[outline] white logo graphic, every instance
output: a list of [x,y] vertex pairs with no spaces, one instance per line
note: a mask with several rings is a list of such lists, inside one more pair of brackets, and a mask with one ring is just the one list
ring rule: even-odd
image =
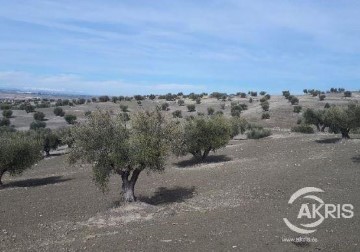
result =
[[323,193],[323,190],[315,187],[305,187],[295,192],[290,198],[288,202],[290,205],[297,199],[302,196],[304,196],[301,198],[314,200],[318,204],[310,204],[306,203],[302,204],[298,214],[297,219],[302,219],[300,218],[306,217],[307,219],[314,220],[312,223],[306,224],[300,224],[303,228],[296,226],[290,222],[287,218],[283,218],[286,225],[293,231],[302,234],[309,234],[314,232],[318,229],[314,229],[318,226],[327,218],[353,218],[354,214],[353,210],[354,208],[352,204],[325,204],[322,199],[314,195],[305,195],[311,193]]

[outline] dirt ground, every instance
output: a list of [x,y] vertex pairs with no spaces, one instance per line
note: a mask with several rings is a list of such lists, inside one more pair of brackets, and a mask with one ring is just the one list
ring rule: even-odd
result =
[[[257,121],[274,130],[272,136],[258,140],[248,140],[239,135],[224,148],[210,155],[206,163],[197,164],[191,161],[191,156],[180,158],[170,157],[164,174],[142,172],[136,187],[139,203],[125,205],[120,200],[120,177],[112,176],[108,193],[104,194],[96,188],[92,180],[91,167],[82,165],[70,166],[66,163],[67,156],[60,150],[42,161],[19,177],[4,176],[5,187],[0,190],[0,250],[5,251],[360,251],[360,220],[359,216],[360,202],[360,135],[352,135],[352,139],[340,142],[337,135],[319,133],[308,135],[291,133],[289,129],[296,121],[298,116],[292,112],[292,108],[281,96],[272,98],[270,105],[271,120],[260,120],[261,112],[259,102],[254,102],[243,114],[248,120]],[[329,218],[316,228],[317,232],[307,235],[300,235],[292,231],[285,225],[283,218],[296,219],[297,208],[288,204],[289,198],[294,192],[303,187],[318,187],[325,191],[318,195],[325,203],[342,204],[352,204],[354,208],[354,217],[350,219],[340,218]],[[302,107],[319,107],[326,103],[311,97],[299,97]],[[219,106],[219,102],[212,100],[204,101],[198,108],[205,111],[208,105]],[[284,240],[298,237],[308,237],[315,240],[308,242],[293,242]],[[345,100],[335,96],[333,103],[346,104]],[[79,110],[80,105],[70,109]],[[287,114],[292,118],[284,120]],[[110,107],[116,105],[106,103]]]

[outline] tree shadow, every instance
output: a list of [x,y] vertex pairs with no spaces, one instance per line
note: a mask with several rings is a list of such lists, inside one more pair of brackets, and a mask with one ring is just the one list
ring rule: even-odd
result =
[[202,164],[217,163],[230,161],[233,159],[225,155],[214,155],[212,156],[208,156],[205,160],[201,160],[194,158],[187,160],[185,160],[175,163],[175,165],[181,168],[183,168],[199,164]]
[[332,144],[340,142],[342,139],[343,138],[331,138],[327,139],[315,140],[315,142],[323,144]]
[[160,187],[159,187],[152,197],[146,197],[140,196],[138,199],[139,201],[147,203],[153,205],[169,204],[177,202],[181,202],[185,201],[185,200],[193,197],[195,192],[195,187],[178,187],[180,186],[172,188]]
[[70,178],[62,178],[62,176],[50,176],[52,177],[39,178],[22,180],[18,181],[11,181],[7,183],[5,182],[2,187],[2,188],[15,187],[34,187],[48,185],[55,184],[71,180]]
[[67,154],[65,153],[58,152],[56,153],[50,153],[47,157],[45,154],[45,158],[52,157],[61,156]]
[[355,163],[360,163],[360,155],[352,157],[352,161]]

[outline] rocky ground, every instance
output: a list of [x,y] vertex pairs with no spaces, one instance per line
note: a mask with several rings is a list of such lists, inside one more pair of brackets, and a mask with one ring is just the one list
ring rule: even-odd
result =
[[[303,135],[284,132],[275,132],[272,136],[259,140],[233,140],[227,147],[211,156],[207,163],[193,164],[190,156],[181,159],[171,158],[168,163],[168,169],[162,174],[141,174],[136,190],[139,203],[124,205],[120,200],[120,177],[112,177],[109,193],[103,195],[91,181],[91,168],[87,166],[70,166],[66,164],[66,155],[53,156],[42,161],[35,167],[18,178],[4,177],[5,187],[0,192],[1,201],[0,205],[1,217],[0,248],[4,251],[136,251],[232,251],[359,251],[360,218],[358,212],[360,208],[359,196],[360,170],[360,139],[341,141],[328,134]],[[289,217],[294,210],[287,203],[291,195],[299,189],[308,186],[317,187],[325,190],[320,196],[326,203],[344,204],[349,203],[354,205],[355,216],[351,219],[326,219],[313,234],[302,236],[316,238],[319,242],[283,242],[283,238],[295,238],[300,236],[289,229],[283,221],[283,217]]]
[[[359,199],[360,191],[360,135],[352,135],[352,140],[340,141],[339,136],[323,133],[308,135],[291,133],[289,129],[296,121],[299,115],[292,113],[292,107],[281,97],[273,97],[270,106],[271,120],[260,120],[261,110],[258,102],[253,103],[242,115],[251,121],[258,122],[274,130],[272,136],[258,140],[248,140],[243,136],[238,136],[226,147],[212,154],[205,163],[195,164],[189,155],[180,159],[173,157],[169,158],[166,171],[162,173],[141,174],[135,190],[140,202],[127,205],[120,201],[120,179],[117,175],[111,178],[108,192],[104,195],[92,182],[91,167],[81,165],[71,166],[66,163],[66,149],[55,152],[19,177],[3,176],[4,187],[0,191],[0,250],[5,251],[230,251],[360,251],[360,239]],[[288,205],[289,198],[294,192],[303,187],[318,187],[325,191],[318,195],[325,203],[342,204],[352,204],[354,208],[354,217],[350,219],[338,218],[329,218],[316,228],[316,233],[301,235],[291,231],[285,224],[282,218],[288,218],[298,225],[296,218],[299,205]],[[299,97],[304,107],[322,107],[324,103],[309,97]],[[220,106],[215,100],[204,100],[198,109],[206,111],[207,105]],[[301,242],[285,240],[299,237],[314,239]],[[335,97],[333,103],[346,104],[347,100]],[[13,119],[20,122],[28,120],[20,116]],[[101,105],[115,108],[116,104],[107,103]],[[88,110],[77,105],[73,110]],[[134,103],[130,109],[136,109]],[[175,108],[175,103],[169,112]],[[52,117],[49,109],[48,116]]]

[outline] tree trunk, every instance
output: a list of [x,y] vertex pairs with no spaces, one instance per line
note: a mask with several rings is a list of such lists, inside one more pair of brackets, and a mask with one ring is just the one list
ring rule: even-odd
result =
[[342,138],[345,139],[350,139],[349,132],[351,130],[341,130]]
[[130,172],[128,171],[122,172],[121,176],[122,178],[122,186],[123,194],[125,202],[134,202],[136,201],[135,192],[134,190],[136,182],[141,171],[140,169],[137,169],[133,171],[130,179],[129,180]]
[[205,150],[202,156],[202,160],[204,160],[208,155],[211,150],[211,148],[209,148]]
[[323,125],[321,128],[321,132],[324,132],[326,127],[326,125]]
[[1,170],[0,173],[0,188],[3,184],[2,181],[2,177],[7,170],[5,169],[6,170]]
[[319,124],[316,124],[316,127],[318,131],[321,131],[320,126]]

